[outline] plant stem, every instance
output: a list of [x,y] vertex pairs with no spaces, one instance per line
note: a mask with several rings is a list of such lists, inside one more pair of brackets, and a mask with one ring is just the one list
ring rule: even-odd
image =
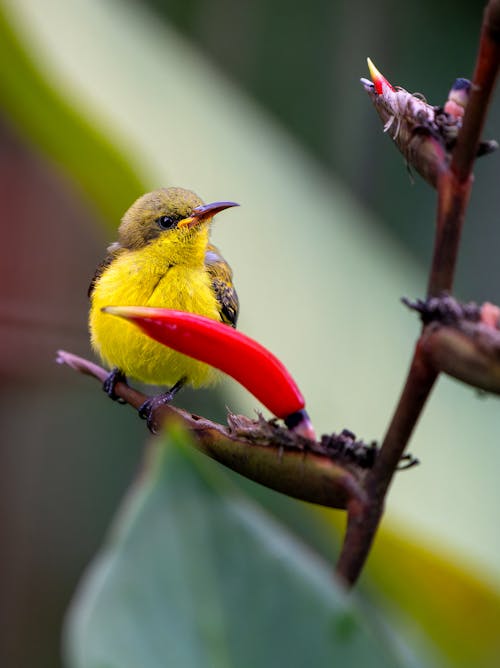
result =
[[438,179],[438,211],[435,244],[427,292],[429,296],[435,296],[452,290],[463,223],[473,181],[472,170],[492,94],[498,73],[500,58],[500,0],[495,0],[488,4],[485,10],[478,53],[471,92],[463,122],[451,160],[450,168],[443,170]]
[[473,79],[473,84],[462,126],[452,158],[451,170],[460,183],[468,180],[472,170],[490,101],[498,74],[500,55],[500,0],[490,0],[485,9],[482,24],[479,48]]
[[[477,60],[470,99],[464,117],[463,123],[449,167],[444,165],[438,179],[438,208],[433,257],[428,279],[428,296],[434,296],[452,289],[453,285],[462,229],[473,180],[472,169],[487,111],[498,72],[500,60],[500,0],[491,0],[485,9]],[[348,504],[348,517],[346,534],[337,566],[337,574],[350,587],[357,581],[368,555],[383,512],[385,497],[397,467],[437,378],[438,374],[428,363],[418,342],[401,396],[386,434],[374,467],[365,480],[366,501],[352,499]]]
[[383,512],[384,500],[400,459],[416,425],[437,377],[436,371],[428,366],[417,344],[415,352],[399,402],[395,411],[374,466],[368,475],[364,485],[367,499],[363,505],[356,498],[348,506],[348,521],[345,539],[337,567],[337,574],[350,586],[355,583],[363,567],[367,557]]
[[[358,466],[350,459],[342,459],[342,455],[335,456],[323,443],[313,442],[261,418],[257,422],[243,416],[228,414],[228,425],[224,426],[170,405],[163,405],[155,410],[155,422],[160,425],[169,420],[181,421],[191,434],[197,449],[222,464],[248,478],[266,486],[304,501],[335,508],[346,508],[349,500],[356,499],[362,502],[365,496],[362,485],[369,469]],[[57,361],[77,371],[93,377],[102,383],[109,374],[106,370],[94,363],[65,351],[58,351]],[[124,382],[117,382],[114,389],[115,395],[138,410],[147,397]]]
[[428,296],[438,296],[444,292],[448,292],[452,290],[462,230],[465,216],[465,212],[469,199],[473,180],[471,175],[462,183],[450,169],[445,169],[438,178],[438,211],[437,216],[434,249],[427,290]]

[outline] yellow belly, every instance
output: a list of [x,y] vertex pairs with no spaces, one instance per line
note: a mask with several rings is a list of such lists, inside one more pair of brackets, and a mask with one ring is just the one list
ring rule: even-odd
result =
[[117,258],[105,271],[96,284],[93,292],[89,320],[92,347],[110,368],[117,367],[127,375],[149,384],[171,386],[184,376],[189,384],[195,387],[215,382],[219,373],[211,367],[161,345],[140,332],[139,328],[124,320],[101,312],[101,307],[115,305],[136,305],[162,307],[197,313],[220,321],[218,305],[210,284],[210,278],[203,267],[197,268],[181,265],[174,266],[163,273],[139,261],[132,253]]

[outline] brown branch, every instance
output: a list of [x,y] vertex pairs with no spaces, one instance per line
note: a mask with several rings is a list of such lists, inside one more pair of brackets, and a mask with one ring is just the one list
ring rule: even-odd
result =
[[[438,177],[438,209],[433,258],[429,274],[428,294],[432,296],[451,289],[453,284],[461,234],[472,183],[472,169],[489,103],[497,76],[500,60],[500,0],[491,0],[485,9],[478,56],[473,81],[472,92],[449,167],[443,165]],[[417,345],[401,396],[384,439],[376,462],[365,481],[366,500],[351,500],[348,505],[348,518],[346,534],[337,566],[337,573],[348,586],[352,586],[359,576],[368,555],[383,512],[385,497],[399,462],[416,425],[438,375],[437,371],[430,365],[419,340]]]
[[473,180],[471,175],[464,181],[460,181],[451,170],[447,169],[440,176],[438,180],[438,208],[433,257],[429,277],[427,292],[428,296],[437,296],[452,289],[461,236],[465,215],[466,208],[469,200]]
[[[278,491],[302,500],[334,508],[346,508],[349,499],[355,498],[361,502],[365,499],[362,484],[369,469],[356,460],[355,451],[370,451],[370,447],[355,440],[352,434],[324,437],[321,442],[313,442],[277,425],[274,420],[267,422],[261,416],[255,422],[244,416],[229,414],[227,427],[172,406],[166,405],[157,409],[154,418],[155,423],[160,425],[171,420],[180,420],[193,436],[194,443],[198,450],[246,477]],[[64,351],[58,351],[57,361],[98,380],[102,383],[109,373],[105,369],[85,359]],[[125,383],[118,382],[115,387],[115,395],[136,409],[148,398]]]
[[346,534],[337,566],[337,572],[348,585],[353,585],[359,576],[371,547],[383,510],[385,496],[406,446],[415,427],[437,377],[436,371],[428,366],[417,345],[417,346],[403,391],[373,469],[369,473],[365,482],[366,502],[362,504],[355,500],[348,504],[348,518]]
[[463,183],[467,181],[472,170],[489,105],[497,77],[500,59],[500,0],[490,0],[485,9],[482,24],[479,48],[473,79],[473,84],[462,125],[452,157],[451,170],[459,181]]
[[472,170],[498,72],[500,60],[500,0],[492,0],[485,8],[479,48],[470,96],[463,121],[452,156],[450,168],[442,172],[438,180],[438,213],[434,251],[427,292],[429,296],[435,296],[452,289],[463,223],[473,181]]

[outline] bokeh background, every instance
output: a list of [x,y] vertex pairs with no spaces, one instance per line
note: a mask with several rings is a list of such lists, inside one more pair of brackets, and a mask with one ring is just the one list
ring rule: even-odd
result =
[[[422,296],[432,245],[435,195],[417,176],[413,183],[399,154],[387,139],[359,83],[369,55],[390,81],[442,103],[455,76],[471,76],[482,11],[482,3],[430,2],[408,3],[311,0],[308,4],[280,1],[174,0],[124,1],[0,0],[0,201],[3,239],[0,248],[1,425],[0,430],[1,585],[0,663],[7,666],[58,666],[61,620],[81,573],[95,553],[138,467],[146,439],[143,426],[130,411],[106,401],[94,383],[54,364],[55,351],[62,347],[88,356],[86,321],[88,283],[125,209],[141,192],[166,184],[192,187],[206,200],[233,199],[243,206],[218,221],[213,235],[234,268],[242,306],[240,328],[271,348],[291,368],[308,400],[309,411],[320,433],[347,427],[368,440],[382,437],[403,380],[419,324],[399,303],[400,296]],[[498,519],[499,407],[497,398],[479,399],[471,389],[441,379],[410,447],[423,465],[398,476],[362,591],[396,618],[405,643],[435,656],[437,665],[487,665],[500,656],[497,642],[500,580]],[[498,155],[480,161],[463,241],[456,290],[460,299],[500,300]],[[342,523],[341,513],[316,513],[316,531],[309,530],[311,510],[246,484],[246,488],[329,558],[336,550],[335,527]],[[219,390],[182,395],[181,405],[222,420],[226,406],[251,414],[259,405],[229,379]],[[487,137],[500,137],[498,95],[487,123]],[[466,632],[459,623],[472,615],[482,622]]]

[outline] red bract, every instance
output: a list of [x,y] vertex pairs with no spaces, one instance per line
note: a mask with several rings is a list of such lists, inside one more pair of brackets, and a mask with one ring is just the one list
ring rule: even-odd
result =
[[380,72],[373,63],[370,58],[367,58],[367,61],[370,73],[376,92],[380,95],[384,94],[384,86],[389,87],[387,88],[395,93],[395,89],[390,83]]
[[246,335],[224,324],[197,314],[167,309],[135,306],[112,306],[104,308],[105,312],[122,317],[136,324],[146,334],[157,341],[175,350],[212,366],[231,376],[248,390],[277,417],[283,419],[290,428],[309,438],[314,438],[314,430],[304,409],[305,403],[299,388],[282,362],[260,344]]

